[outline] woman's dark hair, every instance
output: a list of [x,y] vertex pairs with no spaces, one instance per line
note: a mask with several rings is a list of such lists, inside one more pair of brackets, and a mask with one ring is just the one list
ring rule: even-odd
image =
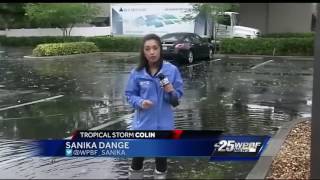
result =
[[143,68],[148,66],[148,62],[144,54],[144,45],[146,41],[151,40],[155,40],[159,46],[160,48],[160,58],[159,63],[161,64],[163,60],[162,50],[162,46],[160,37],[158,35],[154,34],[147,34],[149,35],[145,35],[142,42],[140,50],[140,61],[137,68],[135,68],[139,71],[143,69]]

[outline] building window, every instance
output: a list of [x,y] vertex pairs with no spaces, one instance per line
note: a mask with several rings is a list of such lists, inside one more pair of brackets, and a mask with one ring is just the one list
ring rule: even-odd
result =
[[316,25],[316,15],[314,14],[312,14],[311,23],[311,31],[315,31]]
[[110,26],[110,17],[97,17],[89,24],[91,24],[97,27],[101,27]]

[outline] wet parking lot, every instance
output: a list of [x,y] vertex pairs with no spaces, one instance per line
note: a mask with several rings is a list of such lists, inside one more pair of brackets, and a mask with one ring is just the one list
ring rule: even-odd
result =
[[[113,158],[48,158],[30,157],[31,150],[25,147],[24,140],[66,138],[76,129],[93,129],[114,130],[127,129],[131,127],[132,110],[125,100],[124,95],[124,89],[130,70],[135,66],[138,59],[126,63],[121,59],[111,59],[107,57],[94,57],[63,60],[26,60],[14,58],[0,59],[0,178],[7,178],[93,178],[102,179],[119,178],[123,179],[128,177],[129,160]],[[180,106],[175,109],[176,128],[180,129],[197,130],[223,130],[225,134],[242,135],[246,134],[255,135],[274,135],[282,124],[298,117],[310,116],[311,108],[313,61],[305,61],[246,59],[216,59],[209,61],[204,61],[196,64],[179,66],[184,82],[184,89],[185,93]],[[219,162],[208,162],[208,158],[192,158],[169,158],[168,178],[245,178],[254,165],[255,161]],[[153,178],[154,159],[147,159],[145,163],[145,178]]]

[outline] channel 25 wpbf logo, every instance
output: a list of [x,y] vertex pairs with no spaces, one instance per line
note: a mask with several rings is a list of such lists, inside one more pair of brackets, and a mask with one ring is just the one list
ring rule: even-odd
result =
[[261,142],[237,142],[234,140],[220,140],[220,141],[214,144],[215,153],[216,152],[242,152],[257,153],[261,146],[262,145]]

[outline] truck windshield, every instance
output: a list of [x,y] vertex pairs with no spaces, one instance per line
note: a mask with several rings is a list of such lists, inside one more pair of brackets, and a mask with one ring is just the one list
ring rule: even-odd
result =
[[239,26],[240,24],[240,18],[239,14],[235,14],[234,19],[234,25]]
[[229,15],[219,15],[218,18],[218,23],[223,25],[230,26],[231,24],[231,20]]

